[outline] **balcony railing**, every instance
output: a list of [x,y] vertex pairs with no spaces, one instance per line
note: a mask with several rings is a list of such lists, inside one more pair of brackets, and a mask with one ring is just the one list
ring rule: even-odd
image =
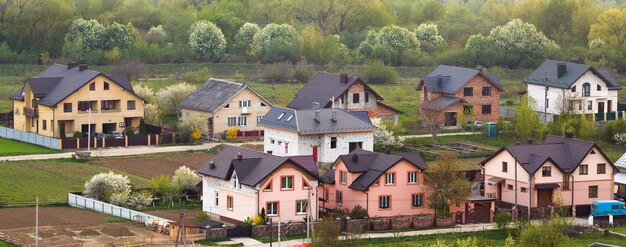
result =
[[[87,114],[90,112],[87,110],[78,110],[78,112],[77,110],[78,114]],[[99,111],[95,109],[93,109],[92,108],[91,113],[96,113]]]
[[241,113],[242,115],[246,115],[250,114],[249,109],[249,107],[242,107],[241,109]]
[[121,112],[121,109],[101,109],[102,114],[103,113],[116,112]]
[[34,108],[28,107],[24,106],[26,107],[23,107],[23,114],[28,117],[38,117],[38,108]]

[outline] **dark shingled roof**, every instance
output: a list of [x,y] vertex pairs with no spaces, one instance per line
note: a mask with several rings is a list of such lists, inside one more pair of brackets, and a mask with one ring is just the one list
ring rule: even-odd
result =
[[[100,75],[103,75],[126,90],[136,95],[134,91],[127,75],[106,75],[96,71],[88,70],[80,71],[79,66],[69,69],[66,65],[54,64],[46,69],[35,77],[28,78],[26,82],[34,92],[36,97],[40,98],[39,104],[50,106],[54,106],[79,89],[94,78]],[[23,87],[11,95],[9,99],[16,100],[23,100],[22,92]]]
[[[418,85],[418,90],[425,86],[429,92],[439,93],[454,94],[476,76],[480,74],[484,75],[488,79],[501,91],[505,91],[501,84],[497,75],[493,74],[484,74],[478,70],[444,65],[439,65],[430,73],[422,79]],[[443,82],[439,86],[439,79]]]
[[[405,153],[394,155],[385,154],[368,151],[360,149],[356,149],[346,155],[340,155],[338,159],[344,163],[349,172],[354,173],[363,173],[356,179],[352,183],[349,187],[358,190],[368,190],[371,184],[389,169],[402,160],[406,160],[421,170],[426,169],[426,164],[419,153]],[[331,177],[328,171],[323,177]],[[334,168],[332,171],[332,176],[334,176]]]
[[[320,107],[325,108],[331,107],[332,104],[330,100],[332,97],[337,98],[347,91],[349,87],[353,85],[355,82],[359,81],[363,82],[360,78],[353,76],[348,76],[347,83],[340,83],[340,74],[336,73],[318,72],[307,84],[297,92],[295,97],[288,105],[289,108],[298,109],[311,109],[314,101],[320,103]],[[374,93],[378,99],[382,100],[383,98],[366,84],[364,83],[367,89]]]
[[[504,147],[482,162],[483,164],[505,149],[514,156],[520,164],[529,174],[533,174],[548,160],[555,164],[561,172],[568,174],[573,172],[593,147],[597,148],[606,159],[606,155],[602,151],[595,143],[552,135],[548,135],[542,144],[527,144],[511,145]],[[610,164],[613,165],[608,158]]]
[[[258,124],[262,126],[293,131],[303,134],[337,133],[344,132],[352,132],[373,131],[377,129],[370,121],[366,121],[355,115],[342,109],[337,109],[325,108],[319,109],[320,113],[320,122],[315,120],[315,110],[296,110],[282,107],[274,106],[263,118]],[[333,121],[331,118],[333,110],[336,110],[337,121]]]
[[364,121],[371,124],[372,123],[370,118],[369,117],[369,112],[367,111],[352,111],[348,112],[355,116]]
[[220,109],[227,104],[230,100],[232,98],[240,92],[247,88],[256,94],[270,106],[272,105],[264,98],[251,88],[245,84],[212,78],[211,78],[201,86],[177,106],[183,108],[207,112],[214,112]]
[[[608,70],[604,68],[597,69],[589,65],[552,60],[545,60],[542,64],[533,71],[528,77],[523,80],[524,83],[541,85],[545,85],[545,78],[548,77],[548,85],[552,87],[563,88],[568,88],[589,70],[590,70],[600,78],[607,84],[608,89],[613,89],[617,90],[621,89],[619,84]],[[560,77],[558,77],[558,63],[564,63],[566,67],[566,72]]]
[[320,176],[320,181],[324,183],[333,184],[335,183],[335,169],[329,169],[329,170],[325,172],[322,176],[321,178]]
[[[319,174],[312,156],[281,157],[235,146],[228,146],[217,155],[208,163],[199,168],[197,171],[200,174],[225,180],[229,180],[233,173],[236,173],[241,184],[251,186],[255,186],[265,178],[281,166],[289,161],[299,167],[305,172],[316,178],[319,178]],[[242,153],[242,160],[238,159],[238,153]],[[211,169],[211,161],[214,162],[215,167]]]
[[420,104],[420,108],[423,108],[437,111],[445,108],[454,104],[458,102],[462,102],[465,100],[464,99],[456,97],[448,96],[442,96],[433,100],[429,100],[425,101]]

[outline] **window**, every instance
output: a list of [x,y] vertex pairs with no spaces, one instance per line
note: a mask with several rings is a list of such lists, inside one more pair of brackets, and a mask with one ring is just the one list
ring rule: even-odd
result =
[[597,174],[605,174],[606,172],[606,164],[597,164]]
[[223,107],[226,109],[229,108],[229,104],[227,104]]
[[261,121],[262,120],[264,116],[257,116],[256,119],[257,119],[257,123]]
[[275,144],[275,140],[274,139],[270,139],[270,143],[273,144]]
[[579,168],[579,175],[587,175],[588,173],[588,165],[585,165],[581,164]]
[[236,126],[237,124],[237,117],[228,117],[227,120],[227,125],[230,126]]
[[233,211],[234,206],[233,203],[234,205],[233,201],[233,197],[231,196],[227,196],[227,208],[229,211]]
[[551,177],[551,167],[542,167],[542,176],[545,177]]
[[262,100],[260,103],[260,104],[262,107],[267,106]]
[[278,211],[279,203],[280,202],[268,202],[267,205],[267,215],[270,216],[275,216],[279,214],[279,209]]
[[549,99],[546,99],[546,107],[549,107]]
[[272,190],[272,181],[271,181],[264,187],[263,191],[267,192],[271,192]]
[[389,209],[390,207],[390,196],[380,196],[379,199],[379,208],[382,209]]
[[127,110],[135,110],[136,108],[136,101],[134,100],[128,100],[127,103]]
[[395,183],[395,173],[388,173],[386,174],[385,183],[387,185],[394,185]]
[[515,187],[511,184],[507,184],[507,190],[513,190],[514,188]]
[[331,137],[330,148],[332,149],[336,149],[337,147],[337,137]]
[[281,113],[277,118],[277,120],[280,120],[285,114],[286,113]]
[[340,183],[342,184],[346,184],[347,182],[347,172],[345,171],[340,171]]
[[408,183],[411,184],[416,184],[417,182],[417,172],[409,172],[408,175]]
[[522,193],[526,193],[527,192],[527,188],[525,187],[521,187],[521,191]]
[[236,188],[237,188],[238,180],[236,175],[233,175],[232,179],[233,181],[233,187]]
[[336,204],[342,204],[343,202],[343,195],[342,191],[336,191]]
[[598,84],[597,87],[597,91],[601,91],[602,89],[601,85]]
[[285,150],[285,154],[288,154],[289,151],[288,146],[288,142],[285,142],[285,146],[284,144]]
[[412,207],[419,207],[423,205],[422,202],[422,194],[413,194],[412,197]]
[[562,189],[565,190],[569,190],[570,188],[570,175],[563,175],[563,184]]
[[464,96],[473,96],[473,88],[471,87],[465,87],[464,90]]
[[239,101],[239,107],[241,108],[245,107],[249,107],[251,105],[251,101],[249,100],[245,100],[247,101]]
[[116,109],[117,102],[114,100],[104,100],[102,101],[101,102],[101,110],[112,110]]
[[42,120],[42,129],[45,130],[47,129],[47,124],[46,120]]
[[89,91],[95,91],[95,82],[94,82],[90,84],[89,87]]
[[360,94],[358,93],[353,93],[353,103],[360,103]]
[[589,198],[597,198],[598,196],[598,186],[589,186],[588,195]]
[[587,82],[583,84],[582,88],[582,92],[584,97],[589,97],[590,95],[590,84]]
[[304,177],[302,179],[302,187],[304,190],[308,190],[312,188],[311,187],[309,183],[308,183]]
[[491,114],[491,105],[482,105],[482,114]]
[[91,107],[92,109],[92,102],[90,101],[79,101],[78,104],[78,111],[88,111]]
[[464,105],[463,108],[463,113],[466,114],[471,114],[473,111],[473,106],[468,104],[469,105]]
[[238,117],[238,126],[246,126],[247,124],[247,117]]
[[490,96],[491,94],[491,87],[489,86],[485,86],[487,87],[482,87],[482,96]]
[[593,102],[592,101],[588,101],[587,108],[588,110],[592,110],[593,106]]
[[327,201],[330,199],[329,196],[329,189],[325,188],[324,189],[324,200]]
[[103,86],[104,90],[109,90],[109,83],[105,82],[104,83],[104,88]]
[[502,162],[502,172],[508,173],[506,172],[508,172],[508,163],[506,162]]
[[288,122],[293,119],[294,115],[293,114],[289,116],[286,121]]
[[215,195],[215,206],[219,206],[219,194],[216,190]]
[[72,112],[72,103],[64,103],[64,112]]
[[299,200],[301,201],[296,201],[296,214],[306,214],[307,210],[307,201],[305,200]]
[[285,177],[281,177],[281,190],[293,190],[293,176],[283,176]]
[[571,92],[576,92],[576,86],[573,86],[571,90]]
[[369,92],[365,92],[364,96],[365,94],[365,98],[364,99],[367,104],[369,101]]

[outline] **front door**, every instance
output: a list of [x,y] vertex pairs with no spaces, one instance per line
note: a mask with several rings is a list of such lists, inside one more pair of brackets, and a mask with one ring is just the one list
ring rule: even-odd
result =
[[604,104],[606,103],[602,102],[598,102],[598,113],[604,113],[605,111]]
[[608,100],[607,103],[607,112],[612,112],[612,100]]
[[537,206],[540,207],[544,207],[548,206],[552,204],[552,197],[553,189],[540,189],[538,190],[537,191]]
[[445,121],[444,125],[447,126],[456,126],[457,124],[457,119],[456,117],[457,113],[455,112],[446,112],[445,115]]
[[314,161],[316,161],[317,163],[318,157],[318,148],[317,146],[313,146],[312,149],[312,155],[314,159]]
[[213,117],[209,117],[208,120],[207,126],[207,130],[208,134],[212,134],[213,132]]

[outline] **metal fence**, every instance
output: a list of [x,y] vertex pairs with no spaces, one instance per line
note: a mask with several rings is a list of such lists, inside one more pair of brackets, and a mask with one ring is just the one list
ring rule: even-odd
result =
[[145,223],[148,219],[155,218],[167,222],[171,222],[173,221],[159,217],[137,211],[114,205],[75,194],[71,193],[68,193],[68,204],[73,207],[90,209],[96,211],[115,216],[131,220],[136,222]]
[[53,138],[40,135],[36,134],[13,129],[0,126],[0,137],[10,139],[16,140],[37,145],[45,147],[52,149],[60,149],[60,140]]

